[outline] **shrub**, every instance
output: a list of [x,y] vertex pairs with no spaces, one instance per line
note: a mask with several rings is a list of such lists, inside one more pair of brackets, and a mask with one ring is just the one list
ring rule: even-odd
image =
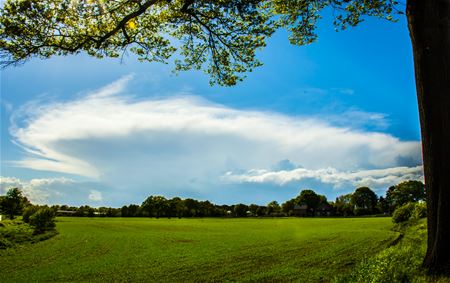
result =
[[28,206],[24,211],[22,215],[22,219],[24,222],[29,224],[30,222],[30,217],[38,211],[38,207],[36,206]]
[[36,234],[40,234],[45,232],[46,231],[54,229],[55,225],[54,219],[55,217],[55,212],[51,208],[45,207],[41,208],[30,217],[30,224],[35,227],[34,228],[34,233]]
[[425,202],[420,202],[422,203],[416,203],[414,209],[412,213],[412,218],[417,220],[422,218],[427,217],[427,206]]
[[415,204],[413,203],[408,203],[398,208],[394,211],[392,219],[394,223],[399,223],[404,222],[409,220],[415,208]]

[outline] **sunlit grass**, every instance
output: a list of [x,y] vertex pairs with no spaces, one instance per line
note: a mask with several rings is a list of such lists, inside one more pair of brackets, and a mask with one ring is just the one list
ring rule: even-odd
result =
[[87,218],[59,218],[57,224],[59,235],[40,243],[24,245],[17,248],[0,251],[0,282],[47,282],[52,281],[67,282],[71,281],[158,282],[241,281],[290,281],[307,282],[330,281],[338,274],[349,272],[355,264],[385,248],[399,234],[390,230],[392,226],[390,218],[325,218],[205,219]]

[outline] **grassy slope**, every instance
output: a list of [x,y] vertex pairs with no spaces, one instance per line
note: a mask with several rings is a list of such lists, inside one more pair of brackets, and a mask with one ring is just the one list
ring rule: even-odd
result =
[[401,231],[404,236],[397,245],[388,248],[383,250],[374,256],[366,259],[360,263],[349,273],[337,279],[336,283],[344,283],[348,282],[363,283],[370,282],[374,283],[391,282],[435,283],[446,283],[450,282],[450,277],[435,277],[426,275],[426,270],[422,268],[422,262],[426,252],[427,237],[426,219],[412,220],[408,223],[404,223],[398,226],[394,229]]
[[288,281],[311,282],[329,281],[336,275],[348,271],[363,258],[374,254],[387,246],[398,234],[389,230],[392,226],[390,218],[317,219],[180,219],[60,218],[57,224],[59,234],[53,238],[43,242],[0,251],[0,282],[101,281],[125,281],[129,282],[144,281],[172,282],[207,281]]

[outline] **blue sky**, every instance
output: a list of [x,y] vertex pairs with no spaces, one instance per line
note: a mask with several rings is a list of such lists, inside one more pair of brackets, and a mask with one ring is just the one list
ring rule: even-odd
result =
[[10,186],[20,186],[32,200],[39,203],[108,206],[140,203],[150,194],[208,199],[216,203],[267,203],[272,200],[282,202],[297,195],[301,189],[310,188],[333,199],[339,195],[353,191],[356,187],[366,185],[382,195],[387,187],[403,180],[422,178],[420,140],[411,46],[406,24],[403,17],[397,24],[371,18],[356,28],[336,33],[327,18],[319,25],[319,41],[309,46],[301,47],[289,45],[285,31],[278,31],[270,40],[267,48],[257,54],[265,64],[248,75],[245,81],[234,87],[210,87],[207,75],[194,71],[173,75],[171,65],[139,63],[131,56],[122,61],[108,59],[98,60],[82,54],[45,60],[33,59],[22,66],[3,70],[1,74],[1,194]]

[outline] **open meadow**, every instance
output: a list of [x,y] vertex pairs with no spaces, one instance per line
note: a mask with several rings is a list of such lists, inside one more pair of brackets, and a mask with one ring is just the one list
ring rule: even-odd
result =
[[396,237],[397,233],[390,230],[391,218],[309,218],[225,219],[173,219],[125,218],[58,218],[57,228],[60,234],[48,240],[33,244],[28,244],[0,251],[0,282],[53,282],[91,281],[104,282],[116,281],[129,282],[144,282],[255,281],[287,281],[310,282],[330,281],[336,276],[350,270],[354,264],[384,248]]

